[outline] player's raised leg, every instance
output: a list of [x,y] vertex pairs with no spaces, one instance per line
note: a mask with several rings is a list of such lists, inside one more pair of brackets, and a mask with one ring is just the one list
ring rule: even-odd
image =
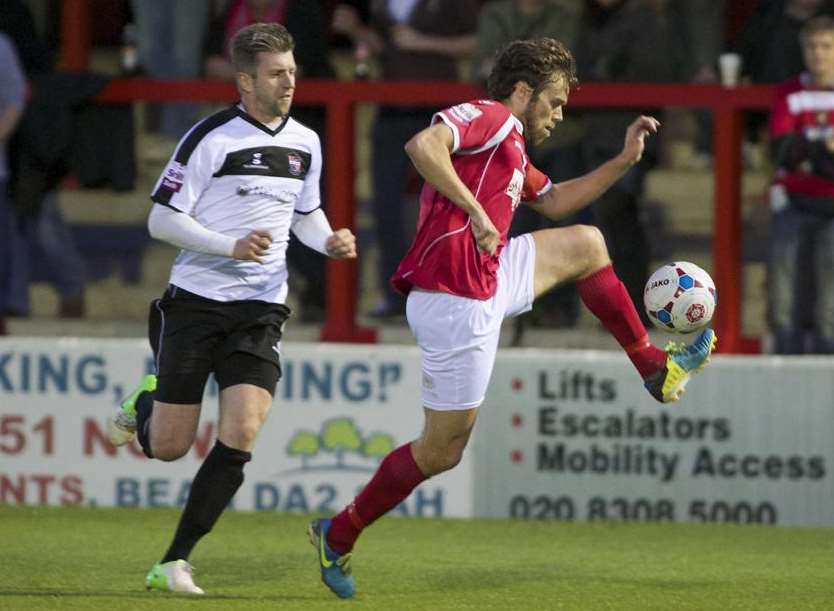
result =
[[705,329],[690,346],[670,344],[664,351],[651,344],[648,334],[623,284],[614,273],[603,236],[596,227],[577,225],[569,227],[544,230],[533,233],[536,249],[534,288],[537,297],[563,282],[576,280],[579,294],[583,302],[621,345],[643,379],[647,390],[660,402],[676,401],[682,393],[691,373],[700,370],[708,361],[717,340],[712,329]]
[[183,456],[190,448],[195,437],[201,407],[199,403],[166,403],[155,400],[156,376],[147,374],[138,388],[123,400],[115,416],[108,420],[108,436],[113,445],[120,446],[130,442],[136,437],[146,457],[166,461],[173,461]]

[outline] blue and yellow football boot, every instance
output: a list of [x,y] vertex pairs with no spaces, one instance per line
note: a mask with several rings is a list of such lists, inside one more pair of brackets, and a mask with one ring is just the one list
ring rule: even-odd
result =
[[308,525],[308,534],[310,542],[317,550],[321,572],[321,579],[330,590],[341,598],[351,598],[355,592],[355,582],[352,574],[351,563],[352,553],[340,555],[330,549],[326,541],[326,536],[331,524],[331,519],[315,519]]
[[709,362],[711,354],[717,344],[717,337],[710,327],[701,332],[694,342],[690,345],[670,343],[666,346],[667,360],[664,368],[644,380],[645,386],[654,398],[663,403],[667,403],[677,401],[683,393],[691,373],[700,371]]

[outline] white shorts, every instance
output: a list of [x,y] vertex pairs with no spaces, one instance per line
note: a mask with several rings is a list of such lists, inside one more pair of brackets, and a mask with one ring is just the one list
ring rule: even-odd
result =
[[424,406],[437,410],[463,410],[479,406],[483,401],[494,364],[503,319],[531,310],[534,296],[535,243],[530,233],[511,239],[500,255],[496,294],[488,300],[478,300],[439,292],[414,289],[409,293],[406,311],[408,322],[422,353],[422,398]]

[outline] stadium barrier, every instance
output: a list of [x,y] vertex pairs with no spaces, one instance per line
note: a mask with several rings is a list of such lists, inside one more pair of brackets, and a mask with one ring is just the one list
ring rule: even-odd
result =
[[[571,96],[570,106],[578,108],[625,108],[646,113],[664,107],[704,108],[712,113],[715,186],[712,200],[714,228],[711,271],[722,300],[714,322],[720,339],[719,351],[729,353],[759,352],[759,339],[741,336],[741,299],[743,284],[741,253],[741,136],[744,111],[770,108],[772,93],[771,87],[753,86],[728,89],[713,85],[603,84],[582,84]],[[334,226],[354,227],[356,207],[354,190],[355,174],[355,108],[360,103],[413,106],[417,104],[438,107],[482,96],[483,92],[473,85],[454,82],[352,82],[305,80],[296,92],[296,104],[321,105],[326,109],[326,190],[328,214]],[[356,320],[357,282],[357,262],[327,260],[327,318],[321,338],[328,341],[373,342],[376,338],[375,329],[359,327]],[[156,81],[145,79],[114,80],[98,97],[101,102],[164,101],[233,101],[238,98],[234,86],[228,83],[207,81]]]
[[[834,403],[834,361],[824,358],[718,356],[705,374],[693,380],[679,407],[661,406],[648,396],[625,356],[610,352],[513,349],[500,352],[485,405],[462,463],[452,471],[424,483],[397,509],[397,514],[424,517],[507,517],[576,520],[731,522],[799,526],[834,526],[834,474]],[[116,449],[105,440],[105,422],[119,400],[153,364],[147,345],[143,340],[0,338],[0,504],[158,507],[183,505],[193,476],[216,436],[216,386],[208,384],[204,412],[193,449],[173,464],[147,460],[135,444]],[[272,413],[262,432],[244,484],[232,504],[236,509],[333,513],[348,503],[389,451],[419,434],[423,418],[418,399],[421,380],[418,350],[414,347],[285,343],[283,376]]]

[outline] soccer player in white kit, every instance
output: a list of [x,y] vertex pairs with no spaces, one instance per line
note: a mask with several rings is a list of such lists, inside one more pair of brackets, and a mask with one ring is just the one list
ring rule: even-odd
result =
[[242,483],[244,465],[250,460],[256,437],[268,414],[280,374],[280,340],[289,309],[284,303],[288,292],[285,254],[291,231],[307,246],[336,259],[355,258],[355,238],[349,229],[332,230],[320,206],[321,147],[317,134],[288,116],[296,83],[293,39],[282,25],[258,23],[239,30],[231,44],[241,103],[199,122],[184,136],[154,189],[148,225],[152,236],[182,248],[173,266],[167,291],[151,307],[149,334],[156,361],[156,375],[146,376],[141,386],[125,400],[108,429],[111,442],[120,446],[137,436],[146,456],[171,462],[187,453],[195,438],[207,375],[213,372],[220,388],[218,438],[197,473],[173,540],[167,552],[146,576],[146,588],[200,594],[204,591],[194,584],[188,556],[200,538],[209,532]]
[[664,351],[652,345],[626,290],[613,271],[603,237],[597,228],[580,225],[538,231],[509,240],[507,234],[515,208],[523,201],[550,219],[560,220],[587,206],[641,159],[645,138],[660,126],[655,118],[640,115],[627,129],[622,153],[584,176],[555,185],[531,164],[524,144],[543,142],[558,122],[576,80],[573,56],[560,42],[544,39],[513,42],[499,52],[487,86],[490,99],[466,102],[436,113],[431,125],[411,139],[405,149],[424,181],[416,238],[392,279],[393,286],[407,295],[407,319],[422,352],[422,397],[426,424],[419,438],[394,450],[382,462],[374,476],[348,507],[331,519],[314,519],[307,532],[318,551],[322,580],[338,597],[351,597],[356,589],[351,570],[351,549],[362,530],[405,499],[420,482],[453,467],[460,461],[485,393],[494,362],[502,320],[529,310],[535,298],[562,283],[576,280],[580,298],[620,343],[653,397],[662,402],[677,400],[691,373],[704,366],[715,344],[715,334],[708,328],[689,346],[673,346]]

